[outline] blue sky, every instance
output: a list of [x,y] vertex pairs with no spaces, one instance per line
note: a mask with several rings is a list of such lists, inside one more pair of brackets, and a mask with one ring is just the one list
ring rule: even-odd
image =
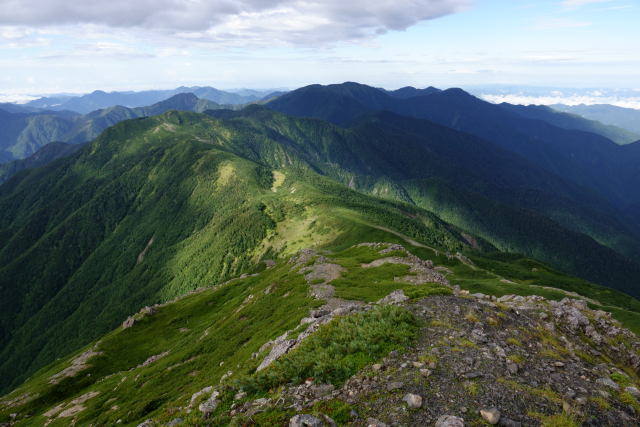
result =
[[350,80],[391,88],[408,85],[441,87],[498,84],[575,87],[640,88],[640,2],[636,0],[379,0],[372,5],[368,1],[306,0],[117,0],[88,2],[61,0],[0,0],[0,93],[7,95],[89,91],[94,89],[117,90],[177,87],[181,85],[209,85],[221,88],[248,87],[256,88],[297,87],[312,83],[332,83]]

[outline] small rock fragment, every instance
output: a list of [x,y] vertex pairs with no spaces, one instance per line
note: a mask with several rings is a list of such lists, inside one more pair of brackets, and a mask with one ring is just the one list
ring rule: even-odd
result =
[[464,419],[456,416],[450,415],[441,415],[437,420],[434,427],[464,427]]
[[407,403],[408,407],[412,409],[417,409],[421,407],[423,402],[423,400],[421,396],[415,394],[409,393],[404,396],[403,400]]
[[370,418],[368,418],[367,421],[367,427],[388,427],[388,425],[376,419]]
[[392,382],[387,385],[387,391],[393,391],[399,389],[403,387],[403,383],[401,382]]
[[596,383],[609,387],[617,391],[619,388],[618,384],[609,378],[600,378],[596,380]]
[[299,414],[291,418],[289,424],[290,427],[322,427],[322,423],[321,420],[311,415],[305,414]]
[[488,422],[490,424],[494,425],[498,423],[501,415],[497,408],[489,408],[487,409],[482,409],[480,410],[480,414],[484,420]]
[[625,392],[626,392],[637,398],[640,398],[640,391],[639,389],[633,386],[629,386],[625,388]]

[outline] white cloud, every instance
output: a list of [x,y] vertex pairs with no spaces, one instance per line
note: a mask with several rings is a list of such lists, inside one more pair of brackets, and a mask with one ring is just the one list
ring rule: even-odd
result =
[[607,3],[612,1],[614,0],[563,0],[562,2],[562,6],[566,9],[576,9],[590,4],[603,3]]
[[108,1],[42,0],[0,0],[0,25],[36,27],[51,26],[70,26],[78,24],[90,24],[107,27],[152,30],[161,33],[175,35],[189,39],[248,43],[267,40],[292,44],[311,44],[368,38],[390,31],[404,30],[419,22],[458,12],[468,7],[473,0],[348,0],[112,0]]
[[603,96],[601,92],[599,93],[568,95],[558,91],[553,91],[548,95],[536,96],[538,95],[512,94],[487,94],[489,93],[479,94],[480,98],[493,103],[499,103],[506,102],[512,104],[529,105],[533,104],[538,105],[544,105],[563,104],[571,106],[585,104],[585,105],[604,104],[608,104],[628,108],[640,109],[640,97],[623,97],[607,95]]

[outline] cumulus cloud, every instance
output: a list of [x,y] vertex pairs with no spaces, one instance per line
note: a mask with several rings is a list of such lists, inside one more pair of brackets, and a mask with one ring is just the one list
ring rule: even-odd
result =
[[192,39],[229,40],[271,40],[297,44],[351,40],[370,37],[390,31],[403,30],[419,22],[458,12],[469,6],[473,0],[226,0],[63,0],[0,0],[0,25],[48,27],[81,24],[90,24],[107,27],[152,30]]

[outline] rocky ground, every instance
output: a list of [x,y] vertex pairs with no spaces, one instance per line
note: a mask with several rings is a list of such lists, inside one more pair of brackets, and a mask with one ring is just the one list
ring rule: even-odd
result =
[[[589,310],[585,301],[567,298],[561,301],[549,301],[537,296],[525,297],[509,295],[500,298],[468,293],[455,288],[453,296],[434,296],[410,303],[400,290],[378,303],[402,305],[413,313],[422,325],[416,344],[402,352],[393,351],[380,362],[355,375],[339,388],[325,384],[316,384],[311,380],[302,385],[289,387],[279,393],[277,398],[246,402],[233,408],[230,414],[241,417],[272,409],[293,410],[299,413],[290,419],[290,426],[335,426],[335,421],[323,414],[310,415],[310,409],[322,401],[343,402],[353,408],[347,424],[355,426],[412,426],[435,425],[440,427],[470,425],[534,426],[541,425],[629,426],[640,425],[640,392],[637,387],[640,364],[640,342],[635,335],[624,329],[605,312]],[[314,291],[331,292],[330,279],[339,276],[339,266],[332,265],[323,257],[315,266],[307,267],[308,279],[327,278],[325,282],[315,285]],[[423,268],[425,277],[438,278],[433,266],[407,258],[384,258],[386,262],[416,263],[411,270]],[[341,309],[340,301],[333,301],[325,309]],[[321,316],[331,317],[329,310]],[[365,310],[366,306],[350,307]]]

